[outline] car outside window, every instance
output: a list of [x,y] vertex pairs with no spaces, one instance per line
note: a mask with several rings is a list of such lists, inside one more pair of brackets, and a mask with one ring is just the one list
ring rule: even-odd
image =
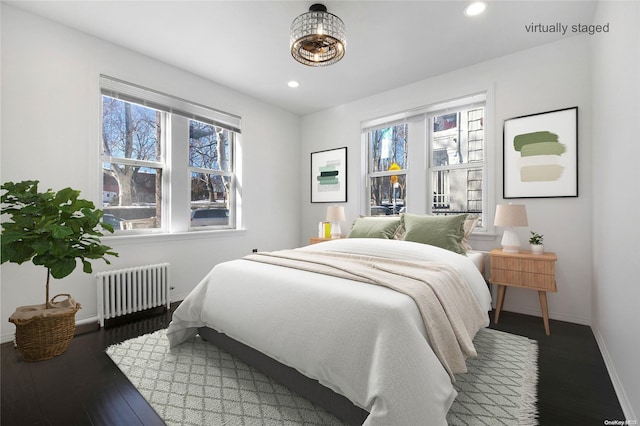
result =
[[[105,219],[119,234],[159,232],[167,233],[209,229],[233,229],[237,227],[236,213],[240,199],[237,193],[235,148],[240,132],[240,117],[229,114],[179,98],[109,77],[101,75],[100,80],[102,100],[101,117],[102,128],[100,181],[102,186],[102,207],[105,213]],[[173,191],[170,198],[168,191],[172,187],[183,187],[186,178],[190,189],[188,195],[182,191]],[[188,162],[183,161],[188,150]]]

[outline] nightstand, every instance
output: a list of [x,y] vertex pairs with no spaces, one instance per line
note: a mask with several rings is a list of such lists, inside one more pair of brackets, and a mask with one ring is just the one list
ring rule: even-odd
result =
[[490,253],[490,283],[498,285],[498,297],[494,319],[494,323],[498,323],[500,312],[503,306],[507,286],[524,288],[538,291],[544,324],[546,334],[550,336],[546,292],[557,292],[555,276],[555,264],[557,257],[555,253],[547,252],[540,254],[532,254],[528,251],[522,251],[518,253],[506,253],[499,249],[493,249]]
[[326,241],[329,241],[333,239],[331,238],[315,237],[311,237],[309,240],[309,245],[314,244]]

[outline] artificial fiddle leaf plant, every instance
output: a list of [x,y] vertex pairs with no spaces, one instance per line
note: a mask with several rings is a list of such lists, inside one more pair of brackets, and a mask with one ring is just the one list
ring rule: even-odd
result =
[[[82,263],[84,273],[92,273],[92,267],[89,260],[101,259],[110,264],[106,256],[119,256],[111,247],[101,244],[99,237],[104,236],[102,230],[113,232],[112,226],[102,222],[103,211],[96,208],[93,202],[79,198],[80,191],[66,188],[56,192],[49,189],[45,192],[38,192],[39,181],[5,182],[0,188],[4,193],[0,196],[2,216],[1,263],[9,262],[20,264],[29,261],[36,265],[42,265],[47,269],[46,290],[46,307],[50,308],[49,295],[49,282],[51,276],[58,279],[68,276],[75,270],[78,258]],[[4,220],[7,214],[10,220]]]
[[529,239],[529,243],[533,245],[541,245],[543,242],[543,235],[538,234],[537,232],[531,231],[530,230],[531,236]]

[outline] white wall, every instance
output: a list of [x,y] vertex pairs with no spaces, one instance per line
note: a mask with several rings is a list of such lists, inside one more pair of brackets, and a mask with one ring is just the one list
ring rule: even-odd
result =
[[[489,182],[497,203],[502,202],[502,121],[512,117],[575,106],[579,106],[579,174],[580,196],[576,198],[523,199],[515,201],[526,204],[531,228],[519,229],[523,247],[528,238],[529,229],[534,229],[545,236],[545,248],[558,254],[557,273],[558,294],[548,293],[550,317],[583,324],[591,323],[591,272],[588,266],[591,258],[591,151],[590,46],[587,37],[571,37],[564,40],[493,60],[428,79],[335,108],[306,116],[302,120],[302,197],[301,244],[316,233],[318,221],[324,218],[327,204],[311,204],[309,200],[309,153],[316,151],[344,146],[348,146],[348,203],[344,204],[348,219],[342,227],[345,234],[352,220],[363,211],[360,201],[364,188],[360,179],[362,169],[360,131],[360,121],[452,99],[485,90],[489,92],[487,130],[488,156],[490,163]],[[410,181],[408,201],[410,211],[418,213],[426,212],[426,187],[424,146],[410,145],[410,168],[415,179]],[[540,315],[539,299],[534,292],[514,288],[508,290],[504,308],[511,311]],[[500,246],[501,233],[490,235],[472,242],[474,248],[485,250]],[[493,220],[494,203],[490,203],[489,221]]]
[[[251,249],[270,250],[295,247],[299,241],[300,172],[298,143],[300,134],[300,119],[295,115],[273,107],[207,80],[12,7],[2,3],[2,59],[1,182],[40,179],[42,189],[70,186],[81,191],[81,197],[101,201],[99,192],[100,166],[99,160],[100,110],[99,74],[105,74],[241,116],[243,120],[242,149],[242,180],[244,232],[127,238],[111,237],[104,240],[120,254],[109,269],[166,261],[172,263],[172,300],[180,300],[199,282],[214,264],[250,253]],[[31,265],[4,264],[1,268],[1,341],[13,339],[14,326],[5,321],[17,306],[44,303],[45,270]],[[71,293],[84,307],[75,317],[80,320],[97,316],[94,278],[80,270],[52,285],[52,293]],[[107,266],[96,260],[94,270],[105,270]]]
[[593,122],[593,228],[592,235],[594,252],[592,265],[593,283],[593,300],[592,325],[628,420],[640,420],[640,370],[638,361],[640,342],[640,281],[637,270],[640,259],[640,229],[637,225],[639,216],[640,194],[638,187],[640,182],[638,129],[640,111],[640,2],[600,2],[594,22],[610,22],[611,33],[604,37],[593,38],[593,116],[597,118]]

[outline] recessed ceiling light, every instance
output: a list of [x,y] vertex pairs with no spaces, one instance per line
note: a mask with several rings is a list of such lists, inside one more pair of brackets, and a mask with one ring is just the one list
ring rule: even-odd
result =
[[468,6],[465,8],[464,12],[466,16],[475,16],[481,14],[485,10],[487,6],[485,2],[478,1],[472,3]]
[[292,88],[296,88],[299,87],[299,83],[296,81],[293,80],[288,82],[288,86]]

